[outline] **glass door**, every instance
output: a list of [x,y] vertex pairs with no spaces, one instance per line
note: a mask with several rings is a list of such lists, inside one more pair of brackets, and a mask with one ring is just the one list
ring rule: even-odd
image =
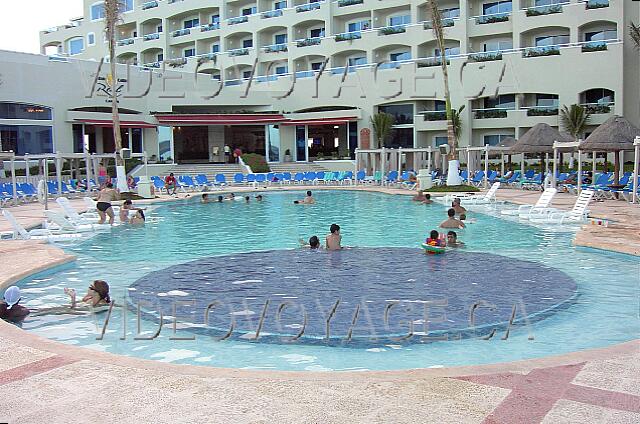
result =
[[307,130],[307,126],[296,126],[296,161],[301,162],[308,162]]

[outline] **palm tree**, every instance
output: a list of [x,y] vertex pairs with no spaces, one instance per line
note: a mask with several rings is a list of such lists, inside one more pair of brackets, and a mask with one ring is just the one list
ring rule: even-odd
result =
[[[588,123],[590,116],[590,114],[585,107],[573,103],[569,108],[565,104],[560,111],[560,121],[565,132],[572,136],[576,142],[584,132]],[[574,155],[572,151],[570,165],[572,167]],[[560,153],[560,164],[563,165],[562,153]]]
[[455,138],[457,142],[459,140],[462,133],[462,123],[461,114],[464,109],[465,109],[465,105],[462,105],[458,110],[452,109],[451,112],[452,119],[454,130]]
[[636,48],[640,49],[640,25],[636,25],[632,21],[629,26],[629,29],[630,35],[636,47]]
[[[112,113],[113,125],[113,133],[116,153],[120,152],[122,148],[122,141],[120,127],[120,121],[118,112],[117,93],[117,84],[118,80],[116,72],[116,57],[115,59],[117,26],[121,20],[121,12],[124,6],[120,0],[104,0],[105,31],[108,44],[110,65],[110,77],[106,80],[110,84],[111,92]],[[118,153],[116,156],[116,165],[120,166],[123,164],[122,159]]]
[[584,107],[573,103],[569,108],[565,104],[560,111],[560,120],[565,132],[569,134],[577,141],[584,132],[591,114]]
[[378,147],[382,147],[385,139],[388,137],[392,130],[392,127],[394,123],[394,116],[386,113],[376,113],[371,119],[371,123],[378,143]]
[[453,119],[453,111],[451,108],[451,99],[449,85],[446,52],[444,38],[444,28],[442,24],[442,17],[439,9],[437,0],[429,0],[432,26],[435,38],[436,38],[441,56],[441,63],[443,74],[445,101],[445,108],[447,115],[447,133],[448,143],[451,147],[450,154],[450,159],[453,160],[457,159],[457,139]]

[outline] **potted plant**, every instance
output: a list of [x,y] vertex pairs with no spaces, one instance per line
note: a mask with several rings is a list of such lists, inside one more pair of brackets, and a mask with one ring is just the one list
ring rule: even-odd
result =
[[286,149],[288,150],[285,150],[284,161],[286,162],[290,162],[292,161],[290,149]]
[[148,163],[154,164],[157,163],[157,156],[154,154],[155,155],[151,155],[148,160]]

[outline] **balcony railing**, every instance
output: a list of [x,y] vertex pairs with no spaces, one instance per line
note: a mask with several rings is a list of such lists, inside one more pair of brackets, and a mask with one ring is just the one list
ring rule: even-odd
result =
[[446,111],[425,111],[421,113],[423,113],[424,119],[426,121],[442,121],[447,119],[447,116]]
[[553,5],[548,5],[532,7],[526,9],[526,16],[530,17],[533,16],[539,16],[560,13],[562,13],[563,9],[562,4],[551,4]]
[[488,15],[483,15],[475,17],[476,24],[488,24],[509,21],[509,17],[510,13],[506,12],[504,13],[499,13]]
[[220,29],[220,23],[218,22],[213,22],[215,23],[211,23],[204,25],[203,24],[200,28],[200,31],[203,32]]
[[364,0],[338,0],[338,7],[342,7],[360,4],[364,4]]
[[154,33],[150,34],[147,34],[143,36],[143,40],[146,41],[156,40],[160,38],[161,33]]
[[609,0],[588,0],[586,3],[586,9],[596,9],[609,7]]
[[277,44],[266,46],[262,48],[265,53],[269,53],[286,52],[288,51],[288,45],[285,43],[280,43],[282,44]]
[[320,2],[315,2],[313,3],[309,3],[302,5],[296,7],[296,12],[298,13],[305,12],[313,10],[318,9],[322,6]]
[[[441,66],[442,66],[442,57],[432,57],[430,58],[419,59],[415,61],[418,68]],[[451,62],[447,59],[447,65]]]
[[134,44],[135,40],[135,38],[127,38],[129,39],[125,39],[117,41],[117,45],[120,46],[124,46]]
[[474,117],[477,119],[486,119],[503,118],[507,118],[507,110],[513,110],[506,108],[487,108],[483,109],[474,109]]
[[493,51],[491,52],[485,52],[475,53],[471,54],[468,56],[470,60],[472,60],[476,62],[480,62],[493,61],[502,60],[502,52],[498,51]]
[[[451,18],[446,18],[442,19],[442,26],[445,27],[450,27],[455,25],[455,19]],[[433,25],[431,21],[425,21],[423,24],[423,28],[426,30],[431,30],[433,29]]]
[[228,26],[229,25],[234,25],[242,23],[248,22],[248,16],[237,16],[239,17],[235,17],[227,19]]
[[227,52],[228,56],[233,57],[237,56],[241,56],[248,55],[249,53],[249,49],[245,48],[241,48],[239,49],[228,50]]
[[154,0],[155,1],[149,1],[142,4],[141,8],[142,10],[146,10],[157,7],[159,6],[158,1]]
[[304,47],[321,44],[322,38],[320,37],[310,37],[312,38],[308,38],[296,41],[296,46],[299,47]]
[[359,31],[352,31],[354,32],[350,32],[338,34],[337,33],[334,37],[336,42],[346,41],[350,40],[361,39],[362,37],[361,32]]
[[551,116],[558,115],[559,111],[558,106],[537,106],[533,107],[527,107],[521,109],[526,109],[527,113],[527,116]]
[[538,47],[533,47],[525,48],[521,56],[525,58],[546,56],[560,55],[560,51],[559,46],[540,46]]
[[613,101],[608,103],[584,103],[580,105],[585,108],[588,113],[593,114],[606,114],[611,113],[611,109],[612,109],[614,105]]
[[151,68],[160,68],[161,66],[161,62],[157,61],[158,62],[147,63],[143,65],[144,67]]
[[606,50],[608,49],[606,41],[591,41],[582,45],[582,52],[607,51]]
[[388,35],[404,33],[406,32],[406,26],[404,25],[397,25],[395,26],[389,26],[381,28],[378,30],[378,34],[381,35]]
[[180,29],[172,32],[172,36],[174,37],[178,37],[186,35],[189,35],[191,32],[190,28],[183,28],[185,29]]
[[272,18],[281,16],[283,15],[283,11],[281,9],[278,9],[274,10],[266,11],[261,14],[261,18],[264,19]]

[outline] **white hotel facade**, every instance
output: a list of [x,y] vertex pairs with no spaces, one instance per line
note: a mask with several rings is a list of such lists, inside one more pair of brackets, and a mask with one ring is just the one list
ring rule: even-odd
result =
[[[125,143],[135,151],[179,162],[224,162],[224,145],[266,155],[269,162],[351,159],[355,148],[379,147],[371,130],[370,117],[381,110],[395,116],[393,136],[385,143],[389,147],[428,147],[446,142],[441,56],[429,22],[428,2],[424,0],[157,0],[149,1],[127,0],[119,29],[117,53],[121,116]],[[453,108],[463,106],[461,146],[493,144],[508,136],[518,137],[538,122],[559,126],[558,110],[562,105],[583,104],[593,113],[587,133],[615,113],[640,126],[640,56],[628,35],[629,22],[640,22],[640,2],[625,0],[439,0],[446,27],[446,47]],[[114,147],[110,124],[110,104],[105,90],[109,64],[98,67],[107,54],[101,1],[84,0],[84,17],[40,33],[42,56],[0,51],[0,134],[4,149],[22,153],[81,152],[88,137],[90,152],[111,153]]]

